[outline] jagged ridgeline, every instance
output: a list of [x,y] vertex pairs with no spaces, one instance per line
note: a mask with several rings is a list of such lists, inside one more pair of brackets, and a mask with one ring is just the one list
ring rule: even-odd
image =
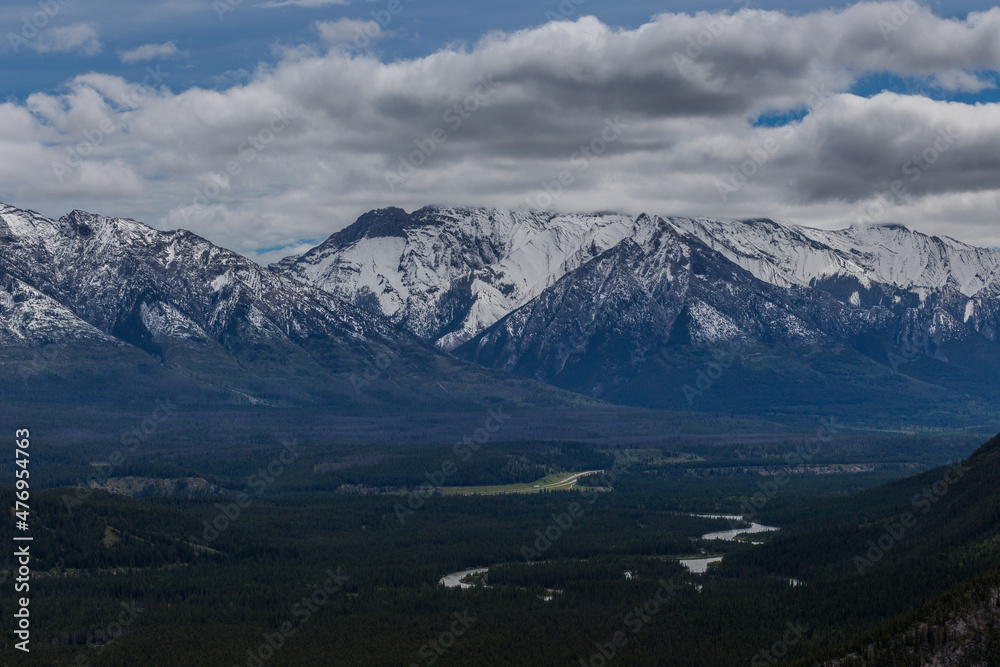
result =
[[75,211],[57,220],[5,206],[0,207],[0,351],[4,402],[147,404],[165,394],[187,404],[214,405],[425,405],[441,401],[443,382],[452,388],[452,403],[496,402],[508,394],[545,404],[577,400],[530,381],[502,375],[443,354],[391,322],[326,291],[300,283],[184,230],[163,232],[137,222]]
[[44,394],[47,400],[76,400],[82,393],[133,396],[137,386],[176,388],[211,401],[281,405],[331,405],[357,400],[418,406],[435,401],[515,400],[551,405],[577,401],[538,382],[606,401],[654,408],[770,415],[837,414],[873,423],[994,418],[1000,393],[1000,252],[887,225],[824,231],[760,220],[713,221],[602,213],[583,215],[501,210],[429,207],[410,213],[394,208],[371,211],[314,249],[265,268],[187,231],[161,232],[134,221],[75,212],[56,220],[5,206],[0,211],[0,343],[17,397]]
[[605,213],[576,215],[490,209],[428,207],[411,213],[392,208],[373,211],[303,255],[284,259],[272,268],[381,314],[439,348],[486,366],[516,373],[611,402],[676,409],[749,412],[866,414],[877,419],[918,419],[947,405],[951,411],[992,413],[1000,384],[1000,252],[926,235],[896,225],[852,226],[840,231],[824,231],[765,220],[699,220]]

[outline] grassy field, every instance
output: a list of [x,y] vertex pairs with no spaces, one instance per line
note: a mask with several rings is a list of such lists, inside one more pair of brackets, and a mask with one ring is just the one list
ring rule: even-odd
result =
[[554,473],[533,482],[516,484],[485,486],[455,487],[440,487],[440,493],[447,495],[487,495],[511,493],[537,493],[543,490],[568,490],[577,487],[577,481],[580,477],[599,473],[599,470],[580,472],[564,472]]

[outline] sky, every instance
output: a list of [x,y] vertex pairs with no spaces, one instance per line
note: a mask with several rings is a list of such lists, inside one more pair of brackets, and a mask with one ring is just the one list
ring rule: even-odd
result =
[[595,0],[477,3],[448,0],[174,0],[131,4],[118,0],[17,0],[0,5],[0,201],[56,218],[74,209],[140,220],[161,229],[185,228],[265,264],[309,248],[369,210],[392,205],[413,210],[429,204],[723,218],[763,218],[824,228],[893,223],[979,245],[1000,247],[1000,7],[968,2],[821,3],[742,0],[698,3]]

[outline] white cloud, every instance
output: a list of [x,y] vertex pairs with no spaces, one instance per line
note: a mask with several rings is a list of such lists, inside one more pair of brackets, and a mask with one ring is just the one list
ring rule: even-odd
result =
[[[963,21],[940,19],[923,9],[884,37],[880,21],[891,20],[893,5],[870,4],[793,16],[749,9],[733,14],[664,14],[635,30],[615,29],[588,17],[508,34],[492,34],[470,49],[448,49],[417,59],[382,62],[373,57],[288,49],[283,60],[224,90],[152,91],[135,105],[113,103],[130,88],[121,78],[93,73],[76,78],[65,93],[0,104],[0,200],[56,215],[75,207],[142,219],[167,227],[183,227],[255,257],[255,249],[294,245],[302,238],[323,238],[367,210],[391,204],[414,209],[429,203],[523,207],[561,189],[546,207],[561,210],[600,210],[728,217],[766,216],[821,226],[844,227],[891,193],[876,218],[1000,247],[995,200],[1000,179],[1000,105],[947,103],[916,95],[881,94],[867,99],[847,93],[860,76],[884,71],[959,90],[972,89],[1000,66],[1000,8],[976,14]],[[748,120],[763,111],[810,107],[805,120],[782,128],[754,128]],[[60,182],[52,170],[100,127],[103,117],[113,126]],[[351,23],[331,22],[323,36],[332,41],[354,32]],[[628,127],[611,141],[601,135],[615,117]],[[289,124],[271,123],[287,108]]]
[[85,22],[79,22],[66,26],[43,29],[36,38],[28,43],[38,53],[73,53],[85,56],[91,56],[96,55],[102,51],[102,45],[98,37],[97,27],[92,24]]
[[120,52],[119,56],[121,61],[126,64],[132,64],[157,59],[163,59],[172,57],[181,54],[181,52],[173,41],[160,44],[146,44],[130,50]]
[[951,91],[971,93],[979,93],[985,90],[997,88],[996,81],[981,77],[977,74],[958,70],[959,71],[943,72],[933,75],[931,80],[932,84],[944,90]]
[[374,41],[387,36],[377,21],[368,21],[345,18],[334,21],[320,21],[316,23],[315,27],[324,43],[331,46],[340,46],[353,47],[360,50],[367,48]]

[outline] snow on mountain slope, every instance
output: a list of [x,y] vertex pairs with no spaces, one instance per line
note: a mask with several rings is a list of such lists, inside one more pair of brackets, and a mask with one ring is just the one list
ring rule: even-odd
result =
[[302,281],[379,312],[444,349],[452,349],[527,302],[559,278],[627,237],[634,230],[631,217],[615,214],[571,215],[478,208],[474,209],[428,207],[408,214],[400,209],[383,209],[363,215],[358,221],[302,256],[290,257],[272,266]]
[[844,252],[858,252],[863,259],[862,264],[878,281],[894,285],[903,289],[923,288],[936,289],[951,287],[968,297],[977,296],[984,290],[992,294],[998,293],[1000,286],[1000,252],[991,249],[974,247],[946,237],[931,237],[899,225],[882,225],[866,226],[854,225],[845,230],[828,234],[830,246],[843,248]]
[[773,286],[755,277],[668,220],[640,216],[635,236],[568,274],[529,303],[516,310],[455,352],[465,358],[598,396],[611,387],[626,384],[663,350],[682,345],[707,348],[753,345],[804,353],[820,345],[834,345],[848,340],[868,323],[867,312],[850,313],[850,309],[824,292],[808,288]]
[[899,225],[855,225],[843,230],[829,231],[779,224],[769,220],[716,221],[675,218],[672,223],[691,233],[761,279],[776,285],[811,285],[815,281],[837,276],[853,277],[866,289],[874,282],[905,290],[922,289],[938,290],[949,287],[968,297],[976,296],[984,290],[991,294],[1000,293],[1000,251],[974,247],[949,238],[931,237]]
[[915,287],[910,290],[878,281],[879,274],[862,270],[864,261],[851,264],[842,248],[821,244],[798,230],[767,221],[718,223],[718,228],[700,221],[640,217],[630,238],[569,273],[533,299],[454,351],[457,356],[615,402],[679,409],[711,404],[713,409],[798,410],[801,405],[853,406],[850,410],[922,411],[946,399],[994,401],[1000,394],[1000,348],[995,341],[1000,325],[1000,299],[980,291],[972,300],[958,291],[959,279],[949,272],[945,280],[935,271],[934,254],[913,251],[949,245],[953,251],[977,257],[975,250],[955,243],[915,240],[914,247],[895,241],[923,265],[918,269],[904,259],[889,262],[890,248],[882,247],[882,267],[895,266],[898,279],[937,279],[943,288]]
[[5,276],[0,279],[0,340],[3,344],[20,343],[36,346],[54,342],[76,341],[120,345],[118,341],[78,317],[66,307],[16,278]]
[[[898,364],[887,365],[887,355],[915,349],[939,366],[912,363],[926,378],[971,394],[1000,384],[1000,253],[888,225],[824,231],[760,220],[727,221],[606,214],[590,215],[432,207],[410,213],[394,208],[371,211],[309,252],[265,268],[185,230],[162,232],[137,222],[76,211],[56,221],[0,204],[0,341],[12,347],[36,345],[58,333],[126,344],[165,360],[171,356],[237,376],[247,362],[274,374],[275,387],[289,385],[284,369],[318,371],[295,386],[289,400],[313,393],[315,378],[354,373],[386,343],[401,344],[416,382],[431,365],[447,374],[462,375],[455,359],[434,353],[404,330],[467,359],[597,396],[633,386],[628,402],[673,385],[689,360],[735,345],[777,360],[772,381],[806,389],[816,377],[829,377],[830,398],[854,390],[852,369],[827,373],[843,350],[881,368],[884,388],[898,381]],[[808,369],[808,358],[820,359],[826,370]]]
[[167,391],[181,392],[192,400],[255,405],[344,406],[356,400],[355,409],[431,406],[441,395],[426,390],[429,385],[443,393],[455,387],[457,405],[490,405],[509,393],[546,405],[577,400],[533,382],[501,375],[441,353],[383,317],[332,294],[265,267],[187,231],[159,231],[135,221],[75,211],[56,220],[0,204],[0,372],[23,372],[35,380],[31,390],[48,400],[131,401],[136,391],[148,396]]
[[[386,316],[421,337],[448,351],[454,349],[531,300],[568,273],[629,238],[643,246],[656,231],[648,215],[634,220],[622,215],[564,215],[536,212],[428,207],[408,214],[400,209],[382,209],[361,216],[358,221],[302,256],[287,258],[273,268]],[[950,318],[960,318],[992,339],[993,327],[980,328],[978,313],[994,310],[990,304],[1000,296],[1000,252],[967,245],[952,239],[927,236],[898,225],[853,226],[839,231],[825,231],[766,220],[655,219],[693,237],[760,280],[778,287],[820,287],[853,308],[866,308],[887,298],[898,301],[914,296],[922,306],[930,298],[937,309],[946,301]]]
[[3,205],[0,209],[0,269],[59,305],[50,316],[67,318],[69,313],[105,334],[149,351],[166,340],[184,340],[200,344],[232,338],[298,344],[309,339],[361,345],[368,340],[397,340],[402,334],[387,322],[334,296],[263,268],[243,256],[218,247],[186,230],[162,232],[138,222],[75,211],[56,221]]
[[769,220],[718,221],[703,219],[671,218],[671,224],[695,236],[711,248],[720,252],[728,259],[745,269],[761,280],[778,286],[809,285],[812,279],[844,274],[856,276],[866,287],[869,282],[864,268],[856,263],[852,257],[846,256],[810,238],[803,229],[781,225]]

